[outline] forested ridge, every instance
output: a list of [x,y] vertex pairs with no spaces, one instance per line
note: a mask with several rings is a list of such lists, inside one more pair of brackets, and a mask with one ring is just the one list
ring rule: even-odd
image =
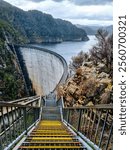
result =
[[23,38],[23,41],[33,43],[52,42],[72,41],[77,41],[88,40],[88,38],[86,32],[82,29],[76,27],[76,26],[69,22],[61,19],[54,19],[51,15],[43,13],[37,10],[35,10],[23,11],[23,10],[11,5],[8,3],[2,0],[0,2],[0,19],[5,21],[12,25],[15,29],[15,30],[19,32]]

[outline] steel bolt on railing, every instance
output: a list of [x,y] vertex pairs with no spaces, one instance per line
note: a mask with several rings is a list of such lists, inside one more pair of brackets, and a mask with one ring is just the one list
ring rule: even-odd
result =
[[[10,149],[13,144],[16,144],[16,140],[19,136],[23,134],[23,135],[27,134],[29,127],[34,124],[39,120],[40,114],[40,106],[38,106],[36,101],[40,101],[41,101],[41,97],[37,98],[39,99],[31,100],[33,101],[31,102],[35,104],[31,104],[30,101],[28,105],[25,105],[13,103],[1,102],[0,105],[0,150],[4,150],[6,147],[6,149]],[[33,105],[36,104],[36,106]],[[10,144],[13,143],[12,145]],[[40,103],[42,102],[38,102]],[[33,106],[30,106],[31,105]]]

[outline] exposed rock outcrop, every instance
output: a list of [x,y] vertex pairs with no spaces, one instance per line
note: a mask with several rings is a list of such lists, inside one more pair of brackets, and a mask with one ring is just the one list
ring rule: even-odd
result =
[[68,79],[66,83],[62,86],[59,87],[58,92],[59,96],[63,96],[64,100],[65,106],[82,106],[100,104],[105,104],[112,103],[112,88],[113,88],[112,84],[112,80],[109,76],[109,74],[105,73],[103,70],[104,64],[98,64],[98,66],[95,66],[92,61],[88,62],[85,62],[84,65],[77,69],[74,75]]

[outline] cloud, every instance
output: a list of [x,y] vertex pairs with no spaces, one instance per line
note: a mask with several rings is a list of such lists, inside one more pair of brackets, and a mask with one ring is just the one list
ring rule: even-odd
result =
[[104,5],[112,3],[112,0],[70,0],[77,5]]
[[[51,10],[52,13],[54,17],[59,18],[66,19],[66,20],[70,19],[73,20],[78,19],[82,20],[84,19],[93,20],[112,21],[113,19],[112,13],[113,9],[111,5],[103,5],[105,6],[100,5],[82,6],[71,4],[67,2],[65,3],[64,3],[57,5],[59,4],[55,5],[52,5]],[[49,8],[47,9],[43,9],[47,12],[45,13],[49,13],[50,9]]]
[[[77,5],[102,5],[111,4],[113,0],[53,0],[51,1],[58,2],[67,1],[71,3],[73,3]],[[39,2],[46,1],[48,0],[29,0],[27,1],[32,1],[38,3]]]
[[[86,1],[91,1],[90,0],[5,0],[14,5],[24,10],[31,10],[33,9],[41,11],[44,13],[50,14],[55,18],[59,18],[70,21],[75,24],[76,22],[76,25],[79,21],[79,24],[101,24],[112,24],[113,16],[113,12],[112,14],[113,8],[114,7],[110,4],[102,5],[77,5],[74,3],[74,1],[81,2]],[[109,1],[107,0],[100,0],[101,1]],[[99,0],[95,0],[96,1],[100,1]],[[92,1],[95,1],[93,0],[91,0]],[[90,3],[92,4],[92,2]],[[62,2],[59,2],[60,1]]]
[[96,20],[82,19],[68,19],[68,21],[72,22],[74,24],[89,25],[94,25],[92,26],[96,25],[105,26],[112,25],[113,23],[113,22],[111,19],[110,21],[106,20],[107,21],[101,20]]
[[36,3],[44,1],[45,0],[27,0],[29,1],[36,2]]
[[[46,1],[48,0],[27,0],[29,1],[36,2],[36,3]],[[64,0],[51,0],[55,2],[60,2]]]

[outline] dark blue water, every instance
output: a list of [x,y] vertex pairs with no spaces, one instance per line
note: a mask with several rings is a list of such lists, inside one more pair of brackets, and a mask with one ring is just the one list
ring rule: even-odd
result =
[[64,42],[56,44],[46,44],[34,45],[36,46],[45,48],[53,51],[58,53],[64,57],[68,63],[71,61],[72,56],[76,56],[80,51],[89,52],[89,51],[92,47],[92,46],[96,44],[97,40],[96,40],[95,36],[89,36],[90,41],[89,39],[89,41],[75,42]]

